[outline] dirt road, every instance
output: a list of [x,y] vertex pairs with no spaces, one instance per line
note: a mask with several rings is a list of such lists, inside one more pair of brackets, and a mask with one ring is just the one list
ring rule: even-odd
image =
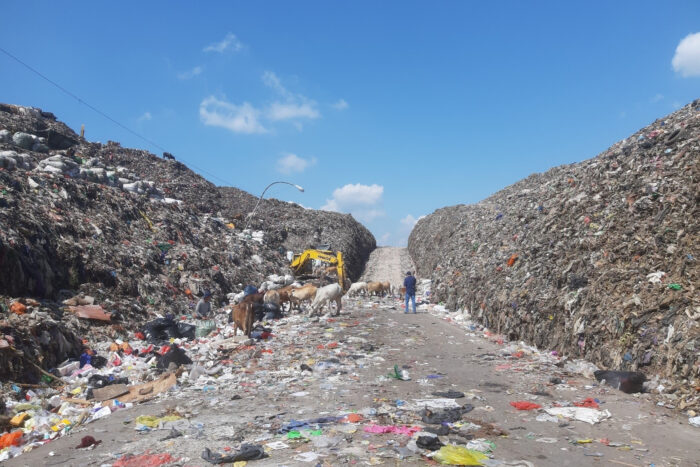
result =
[[372,252],[360,280],[363,281],[389,281],[394,286],[402,286],[406,271],[416,271],[406,248],[388,247],[379,247]]
[[[3,464],[9,466],[65,465],[76,466],[110,465],[127,455],[172,455],[170,465],[210,466],[201,456],[205,447],[224,455],[234,453],[242,442],[263,445],[269,457],[248,462],[248,466],[299,465],[426,465],[425,451],[418,449],[412,436],[397,433],[377,434],[375,426],[400,427],[440,428],[423,420],[420,411],[426,402],[416,403],[416,399],[437,399],[433,392],[458,391],[466,396],[442,401],[463,407],[464,413],[439,438],[442,443],[491,449],[485,465],[558,466],[604,465],[641,466],[700,466],[699,431],[672,410],[656,406],[647,395],[628,395],[585,378],[569,374],[538,354],[514,352],[495,338],[485,339],[483,331],[464,329],[455,313],[421,311],[415,315],[404,315],[398,299],[345,300],[342,316],[318,320],[296,315],[272,324],[274,337],[229,353],[219,353],[221,362],[228,369],[218,378],[205,376],[191,383],[184,374],[178,386],[158,401],[122,410]],[[594,398],[611,417],[595,424],[549,416],[542,410],[518,411],[509,403],[528,400],[546,408]],[[168,440],[169,429],[144,429],[135,423],[139,415],[161,416],[167,413],[184,417],[172,423],[181,435]],[[92,451],[74,449],[85,434],[103,441]],[[389,377],[395,366],[408,372],[409,381]],[[194,356],[209,344],[202,343],[188,351]],[[394,257],[391,262],[405,269],[405,261]],[[371,274],[388,273],[379,264]],[[552,378],[561,378],[561,384],[550,383]],[[144,462],[120,465],[153,465]]]

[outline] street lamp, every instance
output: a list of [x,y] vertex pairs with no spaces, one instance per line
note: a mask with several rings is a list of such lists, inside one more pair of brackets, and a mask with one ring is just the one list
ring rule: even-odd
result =
[[284,181],[276,181],[271,183],[264,189],[257,202],[254,208],[248,216],[246,223],[243,230],[245,231],[247,229],[248,225],[254,214],[263,197],[265,193],[272,185],[277,184],[285,184],[290,185],[296,188],[301,192],[304,192],[304,188],[299,185]]

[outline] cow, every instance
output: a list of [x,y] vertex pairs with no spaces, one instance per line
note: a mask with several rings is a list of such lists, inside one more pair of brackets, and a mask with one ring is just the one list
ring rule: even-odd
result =
[[258,293],[251,294],[244,296],[240,303],[257,303],[261,304],[264,303],[264,297],[265,293],[260,292]]
[[276,290],[270,290],[265,293],[263,298],[263,302],[264,304],[271,303],[277,306],[278,307],[280,306],[281,298],[279,292]]
[[361,294],[359,293],[363,292],[367,293],[367,282],[357,282],[352,284],[348,290],[347,294],[349,297],[356,294]]
[[279,295],[279,305],[281,309],[285,303],[289,303],[290,307],[288,311],[291,311],[292,307],[291,297],[291,293],[294,288],[293,285],[289,285],[275,290]]
[[309,316],[313,316],[315,314],[320,314],[321,309],[327,304],[332,314],[330,302],[335,300],[337,307],[335,315],[339,315],[342,308],[342,300],[341,300],[343,293],[342,289],[339,284],[329,284],[318,289],[315,296],[314,300],[311,305],[311,308],[309,312]]
[[236,334],[239,327],[247,337],[250,337],[253,328],[254,316],[253,302],[248,303],[241,303],[233,306],[231,313],[234,326],[234,337]]
[[175,160],[174,156],[171,153],[167,152],[163,152],[163,157],[164,159]]
[[390,282],[388,281],[383,281],[382,284],[383,294],[390,295],[392,295],[391,286]]
[[298,288],[292,289],[290,299],[291,303],[299,308],[302,302],[306,301],[310,301],[314,299],[317,292],[317,288],[312,284],[306,284],[303,286]]
[[376,282],[368,282],[367,285],[367,292],[369,296],[373,295],[373,294],[377,295],[381,295],[383,291],[383,283],[379,282],[374,281]]

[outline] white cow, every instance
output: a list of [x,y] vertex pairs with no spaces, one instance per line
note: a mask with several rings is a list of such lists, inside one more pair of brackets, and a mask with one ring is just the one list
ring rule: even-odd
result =
[[331,309],[330,304],[331,301],[335,301],[337,306],[336,316],[339,315],[342,307],[341,300],[343,294],[342,289],[339,284],[331,284],[317,289],[316,295],[310,309],[309,316],[313,316],[315,314],[320,314],[322,307],[327,304],[330,312]]
[[348,297],[353,295],[358,294],[361,292],[367,293],[367,283],[365,282],[357,282],[352,284],[347,293]]

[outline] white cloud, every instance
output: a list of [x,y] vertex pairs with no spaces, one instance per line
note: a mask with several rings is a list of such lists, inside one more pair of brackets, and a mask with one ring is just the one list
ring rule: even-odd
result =
[[388,233],[384,233],[380,238],[380,243],[385,244],[386,244],[391,237],[391,233],[387,232]]
[[244,46],[242,42],[237,38],[235,34],[229,32],[222,41],[211,44],[207,46],[202,50],[205,52],[213,52],[222,53],[227,50],[231,50],[237,52],[241,50]]
[[302,118],[316,119],[320,117],[320,113],[315,107],[315,103],[311,102],[299,103],[288,103],[274,102],[268,108],[267,117],[274,121]]
[[424,215],[420,216],[417,218],[410,214],[407,214],[404,218],[400,219],[400,224],[397,229],[395,237],[397,240],[396,246],[406,246],[407,244],[408,238],[411,232],[418,221],[425,217]]
[[348,108],[350,106],[349,105],[344,99],[340,99],[335,103],[331,106],[337,110],[344,110]]
[[187,71],[181,72],[177,74],[178,79],[183,80],[188,80],[192,78],[201,74],[203,70],[202,66],[197,66],[192,69]]
[[662,94],[658,93],[650,99],[650,102],[653,103],[657,103],[661,101],[664,97]]
[[355,217],[360,220],[368,222],[386,214],[380,206],[382,199],[384,187],[376,184],[370,185],[358,184],[348,184],[333,191],[333,197],[326,200],[326,204],[319,209],[330,211],[351,213]]
[[425,217],[426,216],[421,216],[417,218],[416,218],[410,214],[409,214],[400,220],[400,221],[402,225],[410,229],[412,229],[419,220]]
[[292,95],[282,84],[278,76],[273,72],[269,71],[265,71],[262,76],[262,80],[265,85],[273,89],[277,92],[285,97],[292,97]]
[[700,31],[687,36],[680,41],[677,47],[672,61],[672,65],[675,72],[680,73],[682,77],[700,76]]
[[254,133],[266,133],[268,130],[259,122],[260,111],[247,102],[245,102],[241,105],[237,105],[218,99],[213,96],[209,96],[200,103],[199,111],[201,120],[205,125],[222,127],[237,133],[253,134]]
[[137,119],[139,122],[148,121],[152,120],[152,116],[150,112],[149,113],[148,111],[143,114]]
[[291,153],[287,153],[277,161],[277,170],[284,174],[300,173],[307,169],[307,168],[316,164],[316,158],[305,159]]
[[[294,120],[302,118],[315,119],[321,116],[316,102],[300,94],[291,92],[284,86],[278,76],[273,72],[269,71],[265,71],[262,76],[262,80],[264,84],[272,89],[282,97],[283,101],[276,101],[268,106],[266,114],[267,118],[274,121],[289,120]],[[301,125],[296,123],[296,127],[301,131]]]

